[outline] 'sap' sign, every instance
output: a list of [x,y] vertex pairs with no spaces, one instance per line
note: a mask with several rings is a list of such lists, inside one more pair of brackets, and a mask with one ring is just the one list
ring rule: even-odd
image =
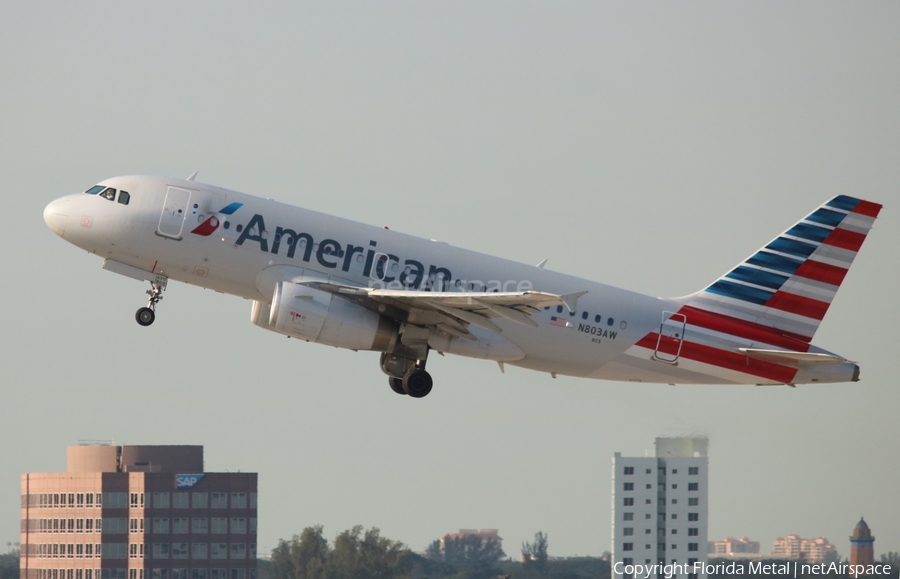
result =
[[176,474],[175,478],[176,484],[176,489],[187,489],[192,488],[203,478],[204,474]]

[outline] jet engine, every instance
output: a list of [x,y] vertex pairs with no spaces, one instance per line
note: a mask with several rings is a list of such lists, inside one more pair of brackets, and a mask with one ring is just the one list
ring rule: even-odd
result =
[[356,350],[392,351],[398,337],[398,324],[394,321],[338,296],[300,284],[284,281],[278,283],[275,288],[271,307],[261,302],[254,302],[251,320],[257,325],[282,334],[312,342]]

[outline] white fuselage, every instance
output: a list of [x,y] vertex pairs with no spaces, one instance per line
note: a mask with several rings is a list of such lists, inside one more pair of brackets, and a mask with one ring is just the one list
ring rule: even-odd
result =
[[[602,379],[676,383],[780,383],[712,365],[659,360],[647,348],[634,349],[639,340],[659,330],[663,319],[683,306],[683,301],[653,297],[374,226],[367,225],[267,199],[182,179],[135,176],[109,179],[100,184],[130,192],[127,206],[95,195],[75,194],[54,201],[44,213],[48,224],[68,242],[106,259],[175,280],[261,302],[271,302],[276,283],[288,276],[318,278],[343,285],[400,287],[400,279],[416,288],[437,291],[512,291],[529,289],[561,295],[584,291],[574,312],[555,307],[532,315],[536,328],[502,319],[493,319],[510,347],[454,350],[449,339],[445,351],[486,358],[549,373]],[[481,328],[472,328],[477,339],[488,342],[496,336]],[[753,342],[730,339],[726,347],[753,346]],[[233,204],[241,204],[229,216],[216,213]],[[848,380],[843,374],[822,381]],[[194,232],[206,222],[206,230]],[[560,326],[560,317],[570,324]],[[212,214],[220,216],[209,223]]]

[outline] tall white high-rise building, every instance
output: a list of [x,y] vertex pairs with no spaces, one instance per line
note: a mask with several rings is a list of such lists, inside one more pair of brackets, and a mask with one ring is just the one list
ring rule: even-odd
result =
[[622,577],[625,565],[679,564],[677,577],[687,579],[694,579],[693,562],[707,561],[708,505],[708,462],[707,455],[708,439],[704,437],[690,438],[656,438],[655,443],[655,457],[624,457],[619,453],[614,453],[612,475],[612,535],[613,573],[614,577]]

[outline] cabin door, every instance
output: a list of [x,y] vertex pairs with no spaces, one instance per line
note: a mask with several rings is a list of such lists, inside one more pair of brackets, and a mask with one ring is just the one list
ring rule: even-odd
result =
[[158,234],[175,239],[181,239],[182,232],[189,205],[191,195],[191,191],[174,187],[169,187],[166,196],[158,226]]

